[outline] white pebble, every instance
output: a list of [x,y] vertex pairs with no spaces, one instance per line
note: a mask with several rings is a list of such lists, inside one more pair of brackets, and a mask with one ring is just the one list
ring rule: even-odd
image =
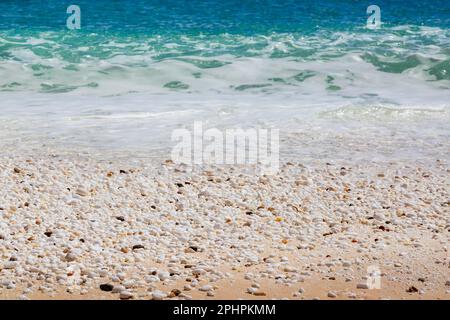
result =
[[369,287],[367,283],[358,283],[357,285],[357,289],[369,289]]
[[205,291],[205,292],[213,290],[213,287],[210,285],[205,285],[199,288],[200,291]]

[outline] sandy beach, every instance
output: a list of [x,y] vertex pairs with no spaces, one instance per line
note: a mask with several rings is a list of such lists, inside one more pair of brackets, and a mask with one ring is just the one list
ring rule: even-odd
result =
[[450,224],[449,167],[445,160],[434,159],[426,163],[406,162],[348,164],[317,162],[313,163],[283,162],[277,175],[256,175],[249,167],[227,166],[189,168],[169,161],[102,161],[90,156],[48,155],[3,155],[0,160],[0,299],[392,299],[450,299],[449,256],[448,248]]
[[[297,300],[450,300],[450,0],[376,1],[247,1],[79,0],[75,3],[36,1],[0,1],[0,300],[183,300],[168,304],[187,305],[186,300],[288,299]],[[198,316],[178,306],[173,309],[164,307],[145,309],[146,316]],[[254,312],[279,318],[291,311],[303,316],[305,303],[295,303],[272,312]],[[370,307],[358,302],[364,313],[344,305],[342,314],[360,316],[377,309],[388,315],[389,309]],[[39,302],[44,316],[72,314],[73,306],[59,313]],[[216,306],[200,317],[223,318]],[[27,310],[36,318],[37,308],[11,307],[12,312]],[[251,308],[223,315],[252,316]],[[313,306],[314,312],[326,310],[335,317],[339,310]],[[406,317],[416,309],[407,307],[400,312]],[[126,308],[120,308],[126,318],[131,316]],[[101,317],[110,317],[100,307]]]

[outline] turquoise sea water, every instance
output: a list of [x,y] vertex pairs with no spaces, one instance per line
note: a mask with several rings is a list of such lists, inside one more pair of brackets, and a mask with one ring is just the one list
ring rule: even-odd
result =
[[[0,81],[0,91],[27,90],[56,93],[85,88],[95,91],[108,90],[108,81],[120,79],[125,89],[131,91],[210,90],[223,91],[229,90],[278,91],[291,86],[300,86],[306,79],[319,75],[312,70],[290,70],[289,62],[334,61],[353,53],[379,71],[386,73],[402,73],[414,71],[424,81],[450,80],[450,1],[380,1],[376,3],[381,9],[382,28],[375,30],[366,29],[367,9],[371,1],[234,1],[197,0],[189,1],[160,0],[114,1],[105,0],[93,1],[49,1],[21,0],[0,2],[0,58],[2,77]],[[273,61],[280,61],[280,67],[242,82],[238,79],[227,79],[220,83],[213,83],[222,80],[222,73],[245,73],[252,70],[229,70],[235,60],[260,59],[253,67],[266,67]],[[67,7],[75,3],[81,8],[81,30],[66,29]],[[338,91],[339,85],[328,85],[329,89]],[[202,77],[212,77],[212,82],[202,81]],[[332,82],[335,78],[332,74],[328,79]]]
[[[340,129],[352,121],[373,120],[395,123],[400,128],[401,122],[420,119],[433,122],[434,134],[447,139],[450,101],[450,2],[442,0],[428,1],[360,1],[354,0],[330,1],[242,1],[108,0],[46,1],[24,0],[13,1],[3,0],[0,5],[0,106],[4,137],[9,137],[11,131],[21,133],[20,139],[43,139],[43,136],[62,141],[80,141],[87,144],[97,141],[107,145],[114,144],[120,134],[125,144],[150,136],[145,143],[167,140],[167,128],[179,127],[199,118],[217,126],[233,124],[251,125],[256,123],[296,130],[306,130],[305,123],[315,123]],[[67,6],[77,4],[81,10],[81,30],[67,30]],[[381,8],[381,28],[374,30],[366,27],[367,7],[373,3]]]

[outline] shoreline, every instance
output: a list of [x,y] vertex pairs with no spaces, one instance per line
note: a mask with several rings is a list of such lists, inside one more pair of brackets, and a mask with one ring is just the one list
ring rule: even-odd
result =
[[[102,161],[82,156],[30,156],[10,155],[0,157],[0,243],[0,299],[117,299],[130,297],[137,299],[315,299],[449,299],[448,255],[449,207],[449,167],[445,160],[431,161],[426,165],[413,162],[341,164],[284,162],[275,176],[256,176],[243,167],[204,167],[190,173],[185,167],[171,163],[141,160],[131,164],[125,160]],[[360,289],[370,275],[367,268],[373,266],[381,271],[381,289]],[[100,291],[99,284],[111,284],[117,293]]]

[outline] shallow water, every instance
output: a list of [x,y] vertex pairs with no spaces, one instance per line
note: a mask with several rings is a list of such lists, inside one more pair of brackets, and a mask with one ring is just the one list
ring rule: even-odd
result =
[[428,157],[448,157],[450,132],[450,3],[446,1],[380,1],[382,27],[376,31],[365,28],[367,1],[277,1],[273,0],[245,3],[234,1],[133,1],[133,5],[126,1],[76,1],[82,10],[81,30],[66,30],[66,3],[59,1],[1,1],[0,6],[0,131],[3,147],[28,149],[46,146],[77,150],[126,153],[141,151],[149,156],[167,156],[171,146],[170,135],[173,129],[192,126],[194,121],[203,121],[205,126],[223,129],[236,126],[280,128],[282,154],[304,158],[384,159]]

